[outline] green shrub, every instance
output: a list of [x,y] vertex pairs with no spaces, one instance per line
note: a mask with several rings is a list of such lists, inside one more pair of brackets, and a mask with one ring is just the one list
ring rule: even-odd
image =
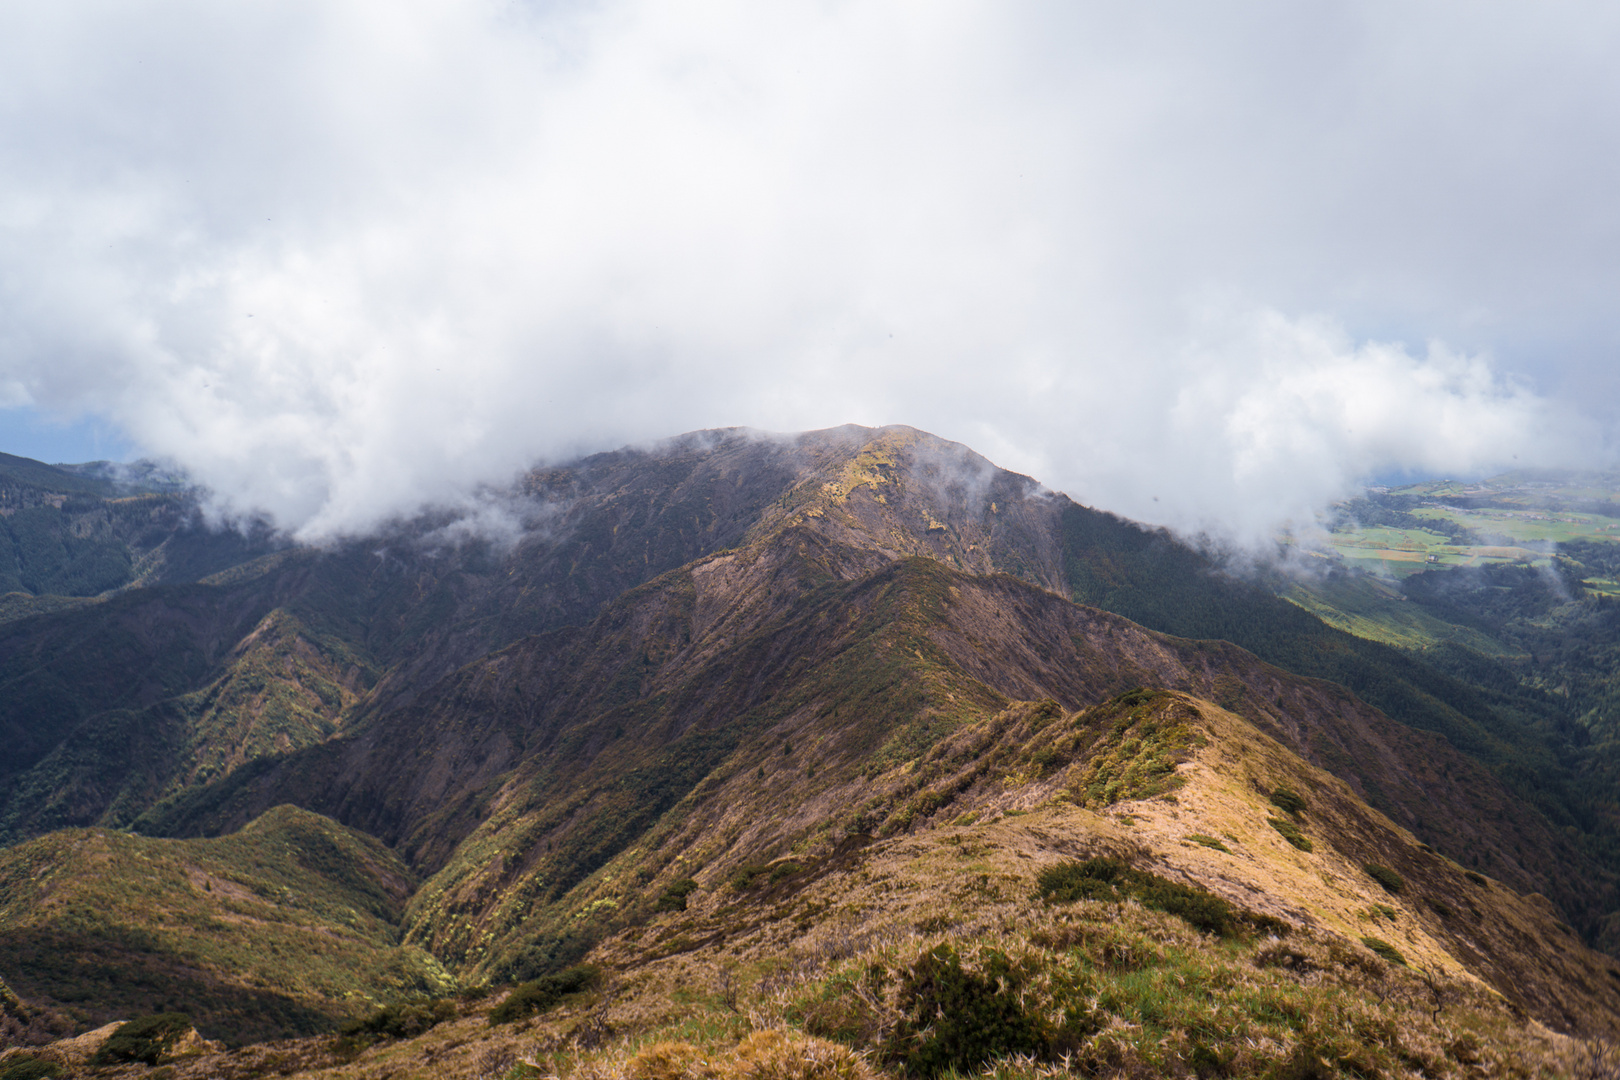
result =
[[1052,903],[1068,903],[1084,899],[1110,901],[1134,896],[1143,906],[1180,917],[1197,929],[1223,937],[1237,936],[1249,930],[1285,933],[1288,924],[1270,917],[1248,912],[1204,889],[1171,881],[1155,874],[1133,868],[1125,860],[1114,858],[1094,858],[1089,860],[1063,863],[1046,868],[1037,877],[1037,896]]
[[1465,871],[1465,877],[1471,882],[1480,887],[1488,887],[1488,880],[1485,876],[1474,871]]
[[1380,864],[1366,864],[1363,869],[1387,891],[1392,894],[1397,894],[1403,891],[1405,887],[1404,879],[1392,869]]
[[577,965],[556,974],[545,976],[517,987],[501,1004],[491,1011],[488,1020],[490,1026],[512,1022],[547,1011],[568,995],[583,991],[596,981],[599,971],[591,965]]
[[528,982],[563,970],[581,961],[600,938],[600,929],[581,920],[558,931],[541,935],[525,946],[498,968],[499,976],[494,981],[503,984],[514,984]]
[[746,864],[737,868],[730,876],[729,883],[732,888],[737,891],[746,891],[752,888],[763,877],[767,874],[769,868],[760,864]]
[[1455,915],[1454,910],[1447,904],[1441,900],[1433,898],[1428,898],[1426,902],[1431,909],[1443,919],[1452,919]]
[[934,1077],[952,1068],[966,1074],[996,1058],[1017,1053],[1032,1053],[1045,1047],[1038,1021],[1023,1008],[1018,991],[1025,978],[1002,952],[987,949],[979,958],[980,971],[967,970],[952,945],[942,944],[923,954],[901,978],[899,999],[903,1015],[887,1043],[887,1056],[912,1072]]
[[1082,900],[1117,901],[1120,897],[1115,885],[1130,869],[1124,860],[1109,858],[1094,858],[1085,861],[1060,863],[1042,870],[1037,879],[1037,892],[1040,898],[1056,903],[1070,903]]
[[1181,787],[1186,781],[1176,770],[1205,740],[1191,723],[1196,713],[1172,703],[1165,707],[1148,707],[1167,697],[1160,692],[1134,691],[1117,699],[1119,705],[1133,706],[1121,712],[1115,704],[1104,705],[1087,716],[1089,725],[1109,721],[1099,740],[1089,749],[1087,766],[1070,788],[1070,795],[1081,805],[1096,808],[1126,800],[1145,799],[1165,795]]
[[774,865],[748,864],[739,867],[732,873],[729,882],[733,889],[740,892],[749,890],[765,884],[775,884],[784,879],[799,873],[802,868],[797,862],[789,860]]
[[98,1067],[136,1062],[155,1067],[165,1050],[193,1027],[189,1017],[179,1013],[165,1013],[140,1017],[123,1024],[113,1033],[90,1060],[92,1067]]
[[19,1055],[11,1058],[0,1070],[0,1080],[53,1080],[63,1075],[62,1067],[54,1062],[25,1055]]
[[1404,966],[1408,965],[1405,958],[1395,946],[1379,938],[1364,936],[1360,939],[1366,947],[1388,962]]
[[1290,814],[1300,814],[1307,808],[1307,801],[1297,793],[1287,787],[1279,787],[1272,791],[1269,797],[1271,803]]
[[1213,837],[1200,834],[1191,834],[1186,839],[1205,847],[1226,853],[1230,853],[1230,849],[1225,846],[1223,842]]
[[1313,843],[1299,828],[1291,819],[1273,817],[1268,819],[1268,823],[1293,846],[1302,851],[1311,852],[1314,847]]
[[386,1007],[362,1019],[352,1021],[341,1028],[340,1033],[344,1038],[370,1043],[386,1038],[399,1039],[414,1038],[441,1023],[454,1018],[457,1010],[454,1004],[446,1000],[418,999]]
[[673,883],[663,891],[654,904],[653,908],[654,912],[686,911],[688,902],[688,896],[699,887],[694,879],[684,878]]

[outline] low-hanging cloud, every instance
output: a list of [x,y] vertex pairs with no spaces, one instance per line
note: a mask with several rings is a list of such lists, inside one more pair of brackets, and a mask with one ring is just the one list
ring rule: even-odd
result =
[[257,513],[308,539],[355,531],[504,479],[531,462],[719,424],[789,430],[843,423],[911,423],[961,441],[1091,503],[1175,525],[1257,537],[1392,466],[1450,471],[1596,460],[1603,452],[1602,402],[1613,400],[1620,75],[1611,63],[1620,16],[1604,5],[1369,4],[1331,11],[1281,3],[1129,5],[1129,10],[1025,3],[501,3],[460,0],[159,0],[5,7],[0,26],[0,406],[107,417],[147,453],[175,459],[212,490],[222,513]]

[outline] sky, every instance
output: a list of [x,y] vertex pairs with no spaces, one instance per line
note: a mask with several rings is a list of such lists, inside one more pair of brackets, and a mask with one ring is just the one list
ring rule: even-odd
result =
[[849,423],[907,423],[959,441],[1082,502],[1183,529],[1254,541],[1382,474],[1478,474],[1521,466],[1610,467],[1620,386],[1620,7],[1596,3],[1041,3],[953,0],[726,2],[388,0],[77,0],[69,4],[0,3],[0,449],[55,460],[149,456],[178,462],[208,488],[220,515],[263,515],[304,540],[351,534],[510,477],[525,466],[716,425],[792,431]]

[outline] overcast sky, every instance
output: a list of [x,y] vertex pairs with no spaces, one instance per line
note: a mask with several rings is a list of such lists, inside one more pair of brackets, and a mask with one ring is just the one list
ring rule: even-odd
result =
[[0,449],[54,458],[154,455],[176,459],[216,492],[220,508],[264,512],[307,538],[359,529],[541,460],[722,424],[788,431],[844,423],[908,423],[959,440],[1084,502],[1152,520],[1255,537],[1383,472],[1464,473],[1531,464],[1609,464],[1620,385],[1620,6],[1596,3],[1324,3],[714,2],[483,3],[476,0],[75,0],[53,4],[0,0]]

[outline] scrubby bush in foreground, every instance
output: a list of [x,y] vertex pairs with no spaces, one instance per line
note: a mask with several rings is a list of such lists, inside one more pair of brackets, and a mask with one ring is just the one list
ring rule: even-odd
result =
[[54,1062],[27,1055],[17,1055],[0,1064],[0,1080],[53,1080],[63,1075],[62,1067]]
[[556,974],[545,976],[519,986],[489,1014],[489,1024],[493,1026],[516,1021],[552,1009],[564,996],[586,990],[598,977],[597,969],[589,965],[577,965]]
[[366,1017],[346,1024],[339,1032],[344,1038],[364,1043],[375,1042],[384,1038],[402,1039],[415,1037],[456,1016],[456,1006],[448,1000],[422,999],[389,1006]]
[[1061,863],[1043,870],[1037,879],[1037,895],[1052,903],[1068,903],[1084,900],[1117,901],[1133,897],[1144,906],[1181,917],[1197,929],[1223,937],[1231,937],[1255,930],[1285,934],[1288,924],[1271,917],[1248,912],[1201,888],[1174,882],[1160,876],[1134,868],[1121,859],[1095,858],[1087,860]]
[[1019,993],[1025,975],[999,950],[983,950],[972,967],[965,968],[954,946],[942,944],[921,955],[901,979],[899,1000],[903,1015],[886,1047],[887,1055],[911,1071],[932,1077],[948,1069],[968,1072],[998,1057],[1044,1049],[1043,1023],[1025,1009]]
[[120,1026],[106,1041],[92,1058],[90,1064],[97,1067],[138,1062],[154,1067],[166,1050],[192,1028],[191,1021],[185,1014],[165,1013],[139,1017]]

